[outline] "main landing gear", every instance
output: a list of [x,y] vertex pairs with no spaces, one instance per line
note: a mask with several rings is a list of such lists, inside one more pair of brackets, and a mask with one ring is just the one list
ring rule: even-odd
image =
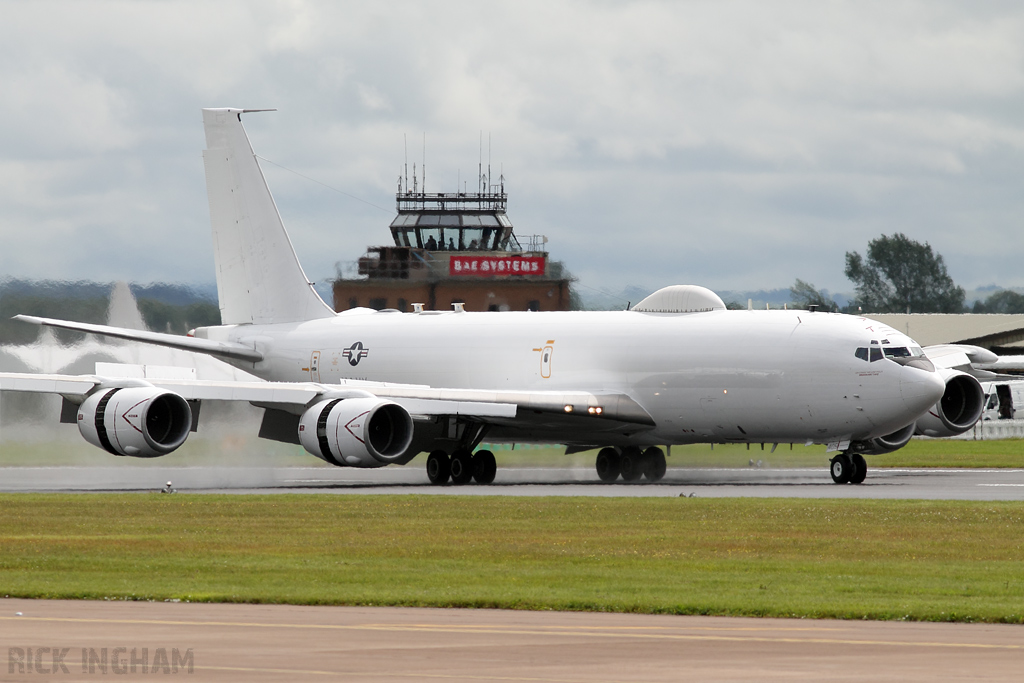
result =
[[450,479],[453,484],[459,485],[466,484],[473,480],[481,484],[491,484],[496,476],[496,465],[495,458],[492,452],[488,450],[481,450],[473,454],[467,449],[460,448],[454,451],[450,456],[443,450],[432,451],[427,458],[426,468],[428,477],[432,484],[439,485],[447,483]]
[[867,465],[865,459],[859,454],[850,454],[844,451],[830,460],[830,470],[833,481],[837,484],[861,484],[865,479],[867,471]]
[[602,481],[610,483],[615,481],[621,476],[624,482],[634,482],[643,477],[652,482],[659,481],[665,475],[667,466],[664,453],[659,447],[651,447],[642,451],[637,447],[630,446],[620,450],[612,447],[601,449],[598,454],[595,465],[599,477]]

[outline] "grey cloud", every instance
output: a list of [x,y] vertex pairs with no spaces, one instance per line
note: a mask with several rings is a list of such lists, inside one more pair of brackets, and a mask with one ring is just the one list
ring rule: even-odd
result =
[[[475,178],[480,130],[492,134],[494,170],[507,174],[511,215],[521,233],[548,233],[552,252],[592,286],[663,285],[683,281],[734,290],[789,286],[796,276],[837,292],[852,289],[842,275],[843,255],[882,233],[899,231],[930,242],[946,259],[954,278],[963,285],[1021,285],[1024,132],[1019,116],[1024,101],[1024,11],[1009,3],[970,5],[937,2],[837,3],[445,3],[68,3],[17,3],[1,29],[0,77],[13,86],[0,113],[0,273],[26,277],[207,281],[213,278],[202,171],[201,106],[279,107],[280,113],[250,116],[246,124],[258,154],[378,205],[391,208],[407,135],[410,162],[421,163],[422,133],[426,133],[429,190],[453,190],[458,178]],[[267,174],[306,270],[314,279],[331,275],[335,261],[355,260],[369,242],[386,241],[388,215],[268,165]]]

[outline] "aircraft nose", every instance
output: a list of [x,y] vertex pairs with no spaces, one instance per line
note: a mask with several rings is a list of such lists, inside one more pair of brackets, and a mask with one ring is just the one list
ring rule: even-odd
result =
[[923,413],[937,403],[945,392],[945,382],[937,372],[924,370],[904,365],[901,370],[900,383],[901,396],[908,410]]

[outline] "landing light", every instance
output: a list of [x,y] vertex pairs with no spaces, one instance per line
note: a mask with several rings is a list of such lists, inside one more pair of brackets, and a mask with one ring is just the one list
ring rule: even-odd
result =
[[572,413],[574,409],[572,405],[566,405],[565,404],[564,409],[566,413]]
[[588,408],[588,413],[592,415],[601,415],[603,412],[603,408],[599,406],[592,406]]

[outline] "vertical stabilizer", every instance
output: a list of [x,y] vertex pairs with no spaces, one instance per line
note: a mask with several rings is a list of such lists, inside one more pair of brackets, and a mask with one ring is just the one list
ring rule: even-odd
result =
[[223,324],[295,322],[335,316],[334,312],[320,299],[302,269],[240,120],[242,109],[202,109],[208,149],[203,152],[211,217],[218,296]]

